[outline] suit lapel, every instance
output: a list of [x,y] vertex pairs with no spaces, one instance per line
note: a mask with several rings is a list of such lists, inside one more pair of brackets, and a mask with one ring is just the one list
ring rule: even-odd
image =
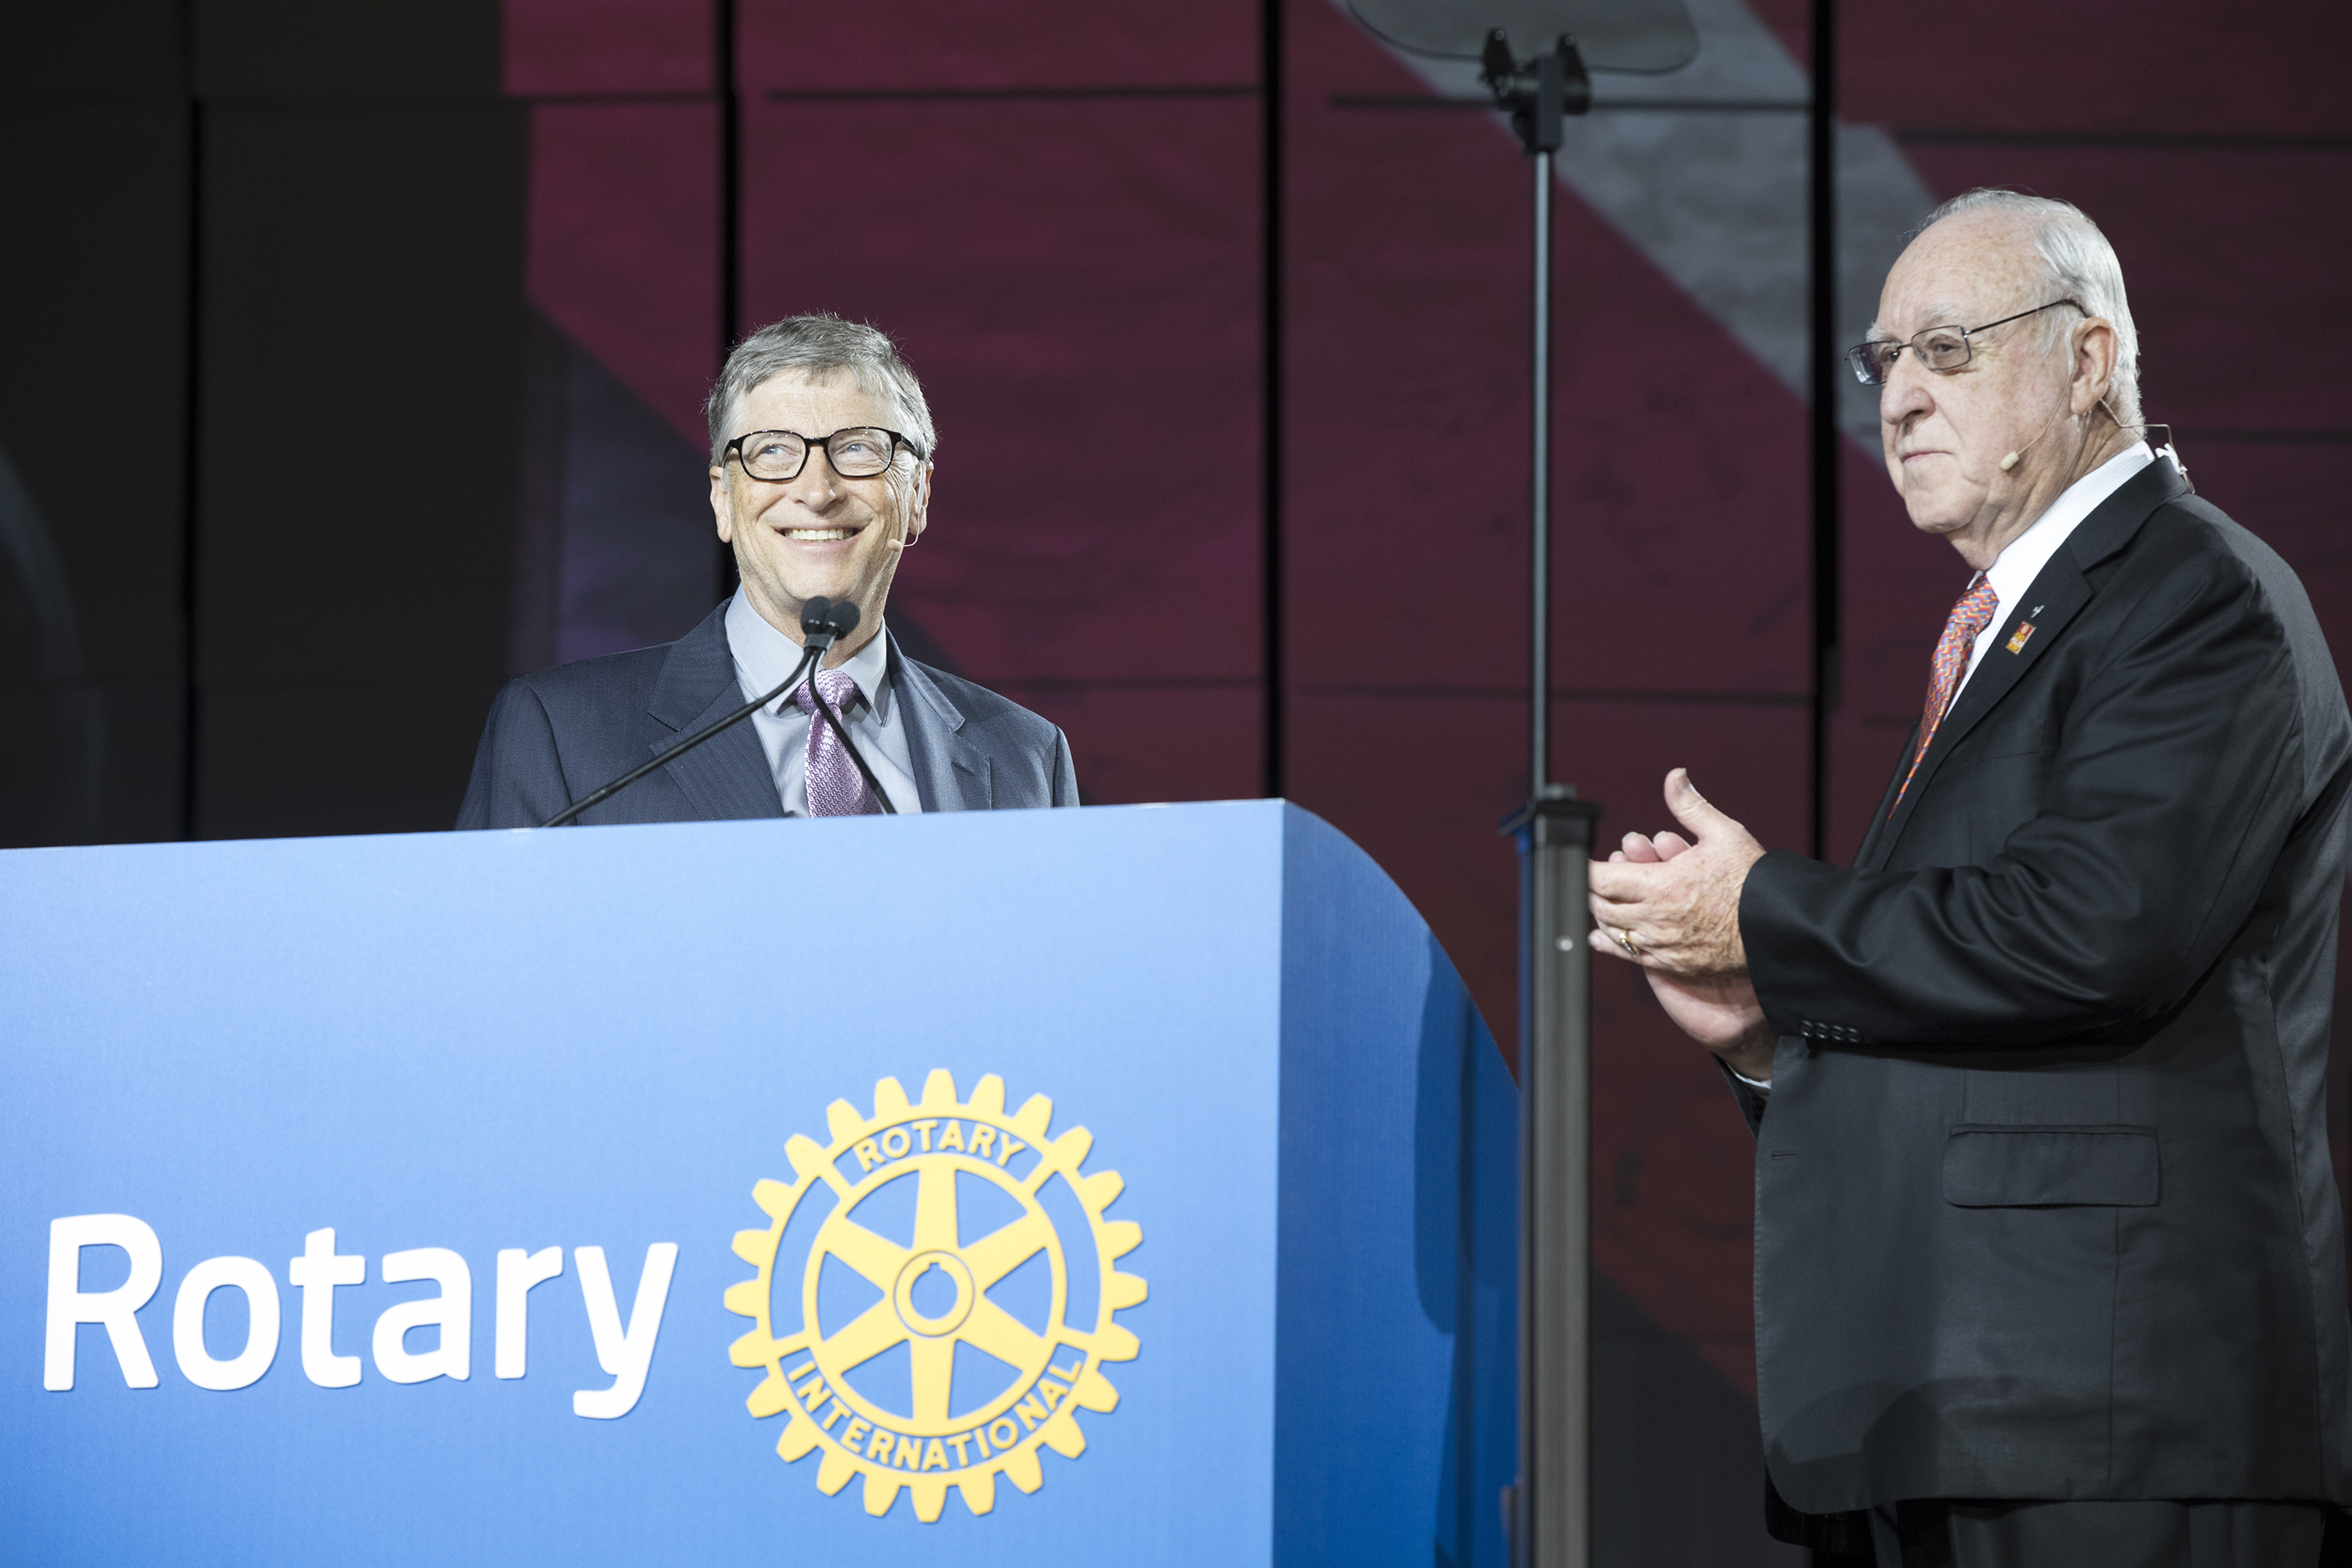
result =
[[893,638],[889,651],[895,697],[906,705],[903,722],[919,800],[924,810],[983,810],[991,808],[992,798],[991,766],[987,755],[964,734],[965,717],[922,666],[905,657]]
[[1994,640],[1938,727],[1914,779],[1881,831],[1873,831],[1879,864],[1888,858],[1943,762],[2048,652],[2095,593],[2085,572],[2127,545],[2151,513],[2186,489],[2169,464],[2160,459],[2144,468],[2092,512],[2053,556],[2018,603],[2006,606]]
[[[651,742],[648,750],[657,754],[674,745],[678,738],[740,706],[744,701],[724,631],[725,602],[670,649],[657,678],[646,712],[670,732]],[[663,768],[700,818],[712,821],[782,816],[782,801],[752,721],[748,719]]]
[[2008,607],[1992,643],[1938,727],[1915,776],[1887,825],[1884,845],[1889,854],[1945,760],[2055,643],[2093,594],[2088,581],[2063,549],[2044,568],[2018,605]]

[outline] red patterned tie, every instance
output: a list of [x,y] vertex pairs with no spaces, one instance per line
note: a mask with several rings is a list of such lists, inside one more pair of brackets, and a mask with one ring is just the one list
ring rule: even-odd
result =
[[1935,653],[1930,685],[1924,706],[1919,741],[1895,804],[1898,806],[1930,744],[1967,668],[1975,641],[1994,616],[1999,601],[1997,592],[1980,573],[1953,607]]

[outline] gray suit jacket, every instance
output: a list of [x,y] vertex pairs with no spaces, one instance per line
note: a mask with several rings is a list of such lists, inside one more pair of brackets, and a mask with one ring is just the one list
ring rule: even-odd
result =
[[1908,1499],[2352,1499],[2345,1247],[2324,1106],[2339,900],[2345,881],[2352,721],[2308,598],[2284,562],[2156,463],[2128,482],[2079,526],[2002,624],[1898,802],[1892,781],[1853,869],[1770,852],[1748,874],[1740,919],[1757,991],[1780,1038],[1769,1099],[1745,1098],[1758,1131],[1756,1300],[1759,1404],[1770,1479],[1786,1503],[1817,1516]]
[[[510,681],[495,698],[456,826],[462,830],[533,826],[744,702],[724,630],[725,603],[675,643],[568,664]],[[913,771],[924,811],[1076,806],[1078,800],[1071,750],[1056,727],[986,689],[905,658],[893,642],[889,665],[896,700],[902,702]],[[746,720],[583,814],[584,825],[782,817],[778,790],[751,721]]]

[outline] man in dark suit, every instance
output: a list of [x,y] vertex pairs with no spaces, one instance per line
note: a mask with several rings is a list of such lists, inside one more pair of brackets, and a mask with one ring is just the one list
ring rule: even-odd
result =
[[2273,552],[2191,491],[2176,464],[2140,443],[2136,340],[2115,255],[2091,221],[2065,204],[1986,191],[1946,204],[1893,268],[1856,373],[1879,385],[1885,460],[1916,527],[1948,538],[1975,572],[1938,643],[1922,717],[1850,870],[1762,848],[1674,772],[1666,800],[1689,834],[1632,835],[1592,875],[1595,946],[1642,964],[1667,1012],[1723,1061],[1759,1139],[1756,1213],[1759,1391],[1776,1534],[1889,1563],[2302,1566],[2318,1561],[2327,1504],[2352,1499],[2345,1249],[2323,1107],[2352,734],[2336,674],[2300,582]]
[[[859,626],[830,651],[814,682],[898,812],[1077,805],[1071,750],[1057,727],[990,691],[907,658],[886,631],[883,610],[901,556],[925,530],[936,437],[920,386],[886,335],[824,314],[790,318],[753,334],[736,348],[709,399],[710,497],[719,538],[732,546],[740,580],[737,593],[676,643],[562,665],[510,682],[495,699],[457,826],[462,829],[533,826],[707,724],[784,682],[802,654],[801,608],[814,596],[857,604]],[[584,824],[879,812],[883,808],[803,686],[582,814]]]

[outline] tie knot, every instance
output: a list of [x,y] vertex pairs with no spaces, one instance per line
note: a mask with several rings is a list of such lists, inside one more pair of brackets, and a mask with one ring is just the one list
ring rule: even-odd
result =
[[[831,708],[846,717],[847,707],[863,694],[856,679],[844,669],[818,670],[814,683]],[[808,685],[804,685],[794,693],[794,701],[802,711],[814,716],[816,709]]]
[[1979,574],[1954,607],[1951,618],[1954,622],[1964,622],[1971,628],[1971,636],[1990,622],[1998,607],[1999,596],[1988,579]]

